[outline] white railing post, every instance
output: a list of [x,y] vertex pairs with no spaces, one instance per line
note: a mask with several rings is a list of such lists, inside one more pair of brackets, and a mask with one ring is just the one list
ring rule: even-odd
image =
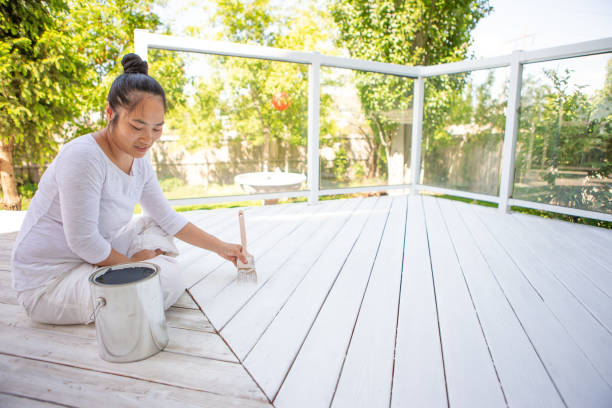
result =
[[410,168],[411,166],[411,194],[414,195],[418,193],[417,187],[420,183],[421,164],[422,138],[423,113],[424,107],[424,77],[420,76],[414,81],[413,104],[413,118]]
[[307,153],[308,175],[307,173],[309,191],[308,196],[308,203],[313,204],[318,201],[320,186],[319,156],[320,104],[320,59],[319,55],[315,53],[313,60],[309,67],[309,80],[308,84],[309,88],[308,97],[308,146]]
[[518,130],[521,87],[522,75],[522,65],[520,62],[521,51],[514,51],[512,54],[510,70],[510,80],[504,139],[502,158],[502,167],[499,197],[499,211],[506,213],[509,209],[509,200],[512,193],[514,178],[516,145]]
[[137,29],[134,32],[134,43],[135,53],[140,56],[143,61],[148,61],[148,44],[145,36],[149,33],[145,30]]

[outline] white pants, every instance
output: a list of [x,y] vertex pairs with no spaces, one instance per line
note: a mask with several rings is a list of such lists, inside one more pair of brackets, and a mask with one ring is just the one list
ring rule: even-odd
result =
[[[89,277],[98,267],[85,262],[67,271],[63,275],[40,288],[19,292],[17,296],[18,300],[33,321],[50,324],[88,324],[94,321],[93,316],[93,305]],[[156,264],[160,267],[160,278],[164,301],[164,308],[167,309],[175,303],[185,290],[186,286],[183,281],[177,259],[163,254],[146,261]],[[132,238],[136,235],[132,229],[119,237],[117,248],[113,239],[113,248],[122,253],[126,253],[127,249],[122,247],[130,243],[126,239],[126,234]]]

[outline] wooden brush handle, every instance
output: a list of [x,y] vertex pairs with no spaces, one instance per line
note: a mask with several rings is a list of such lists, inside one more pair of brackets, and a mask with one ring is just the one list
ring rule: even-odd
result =
[[240,233],[241,239],[241,243],[244,249],[244,250],[246,254],[247,242],[246,235],[246,231],[244,219],[244,215],[243,210],[240,210],[238,215],[239,217]]

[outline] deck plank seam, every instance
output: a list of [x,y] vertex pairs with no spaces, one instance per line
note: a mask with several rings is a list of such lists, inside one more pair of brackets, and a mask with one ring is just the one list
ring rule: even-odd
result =
[[[291,291],[287,298],[276,312],[274,316],[259,335],[256,340],[246,353],[242,361],[246,360],[251,352],[255,347],[271,325],[278,315],[283,309],[300,285],[306,278],[312,270],[312,268],[323,255],[325,251],[321,251],[308,268],[307,272],[306,272]],[[337,229],[335,234],[328,240],[328,243],[333,241],[340,233],[349,221],[352,216],[347,216],[343,224]],[[363,198],[357,206],[354,211],[355,211],[364,203]]]
[[420,200],[423,212],[424,220],[424,226],[426,235],[429,261],[432,280],[433,291],[435,303],[436,317],[436,322],[437,324],[440,349],[444,379],[445,391],[446,397],[447,407],[450,408],[450,400],[448,390],[448,386],[446,370],[446,366],[443,347],[441,330],[440,323],[438,303],[438,299],[435,282],[435,276],[434,274],[429,234],[428,225],[426,221],[427,217],[427,214],[425,206],[423,202],[423,197],[419,195],[418,199]]
[[435,201],[446,230],[456,258],[467,292],[478,322],[479,327],[485,343],[497,380],[503,396],[506,407],[509,407],[509,403],[503,386],[495,360],[491,351],[491,348],[483,327],[481,319],[474,301],[473,296],[463,269],[462,263],[457,251],[455,243],[452,236],[445,216],[440,206],[439,201],[441,199],[436,199]]
[[[481,247],[477,246],[480,253],[487,265],[491,273],[518,322],[537,356],[548,377],[556,390],[563,404],[568,407],[567,402],[564,397],[556,382],[552,376],[541,355],[524,325],[516,310],[509,299],[504,288],[490,264],[487,256],[483,253]],[[487,227],[485,222],[471,209],[474,212],[475,216],[485,228],[490,236],[494,238],[494,236]],[[460,214],[461,219],[470,233],[474,238],[472,231],[464,217]],[[508,255],[507,253],[508,258],[513,259]],[[496,240],[500,246],[502,245]]]
[[396,313],[396,318],[394,338],[393,357],[391,380],[389,398],[389,402],[388,406],[390,408],[393,400],[393,390],[395,374],[395,370],[397,346],[397,338],[400,314],[402,287],[404,271],[405,253],[406,242],[409,205],[409,195],[406,195],[405,199],[406,201],[406,207],[404,217],[404,235],[402,247],[402,255],[400,275],[399,285],[398,292],[398,301]]
[[[612,295],[605,290],[601,288],[599,284],[592,279],[592,277],[585,273],[581,269],[577,267],[571,262],[572,269],[581,275],[589,281],[590,281],[592,285],[598,289],[599,291],[612,300]],[[529,225],[525,223],[526,218],[522,217],[515,217],[518,221],[520,223],[524,226],[528,228],[535,234],[541,233],[541,229],[536,229],[529,227]],[[553,234],[552,238],[558,245],[559,240],[557,236]],[[577,247],[573,247],[579,252],[583,253],[581,249]]]
[[[209,271],[205,274],[197,281],[192,284],[188,289],[189,289],[195,286],[205,279],[211,274],[215,272],[215,271],[223,266],[224,262],[220,261],[218,265]],[[196,255],[192,259],[188,259],[188,261],[183,263],[183,267],[187,268],[196,263],[199,257]],[[232,224],[230,217],[224,220],[223,224],[224,228],[226,225],[228,226]],[[288,208],[283,208],[280,214],[282,214],[288,211]],[[273,211],[268,209],[267,211],[262,210],[258,212],[264,212],[264,213]],[[193,247],[193,251],[197,251],[198,248]],[[280,226],[280,224],[273,228],[273,230]]]
[[192,298],[192,299],[200,311],[208,321],[215,332],[220,338],[226,346],[235,357],[237,359],[238,363],[247,374],[253,382],[261,392],[266,399],[268,403],[274,406],[272,401],[266,394],[263,388],[249,370],[248,370],[232,347],[220,333],[216,328],[214,323],[209,319],[205,312],[199,304]]
[[[53,364],[88,371],[121,377],[123,377],[146,382],[163,385],[176,388],[222,396],[228,396],[225,394],[186,386],[158,380],[154,380],[127,374],[118,373],[101,369],[96,369],[91,367],[63,362],[51,359],[52,360],[47,360],[30,356],[11,353],[0,351],[0,355],[8,356],[46,363],[47,364]],[[258,399],[252,398],[245,398],[241,396],[232,395],[231,397],[237,399],[255,401],[259,401]],[[240,363],[232,362],[230,364],[241,365]],[[198,358],[209,359],[205,357],[196,357]]]
[[282,388],[286,379],[294,364],[297,358],[321,311],[340,274],[360,237],[368,221],[372,215],[377,204],[381,199],[377,197],[374,207],[370,211],[367,218],[365,219],[357,236],[356,236],[350,249],[347,253],[344,260],[332,282],[311,323],[294,356],[278,387],[273,396],[272,401],[274,401]]
[[[596,316],[588,305],[584,303],[580,297],[576,295],[575,290],[572,290],[566,282],[558,276],[558,274],[545,262],[541,262],[543,267],[553,279],[557,281],[580,305],[606,332],[612,336],[612,331]],[[537,258],[537,254],[534,250],[532,245],[527,245],[527,250]],[[518,235],[518,233],[510,228],[514,235]],[[593,286],[597,287],[596,285]]]
[[332,406],[335,398],[339,382],[342,375],[348,354],[359,318],[363,304],[371,279],[372,275],[380,249],[384,234],[387,229],[389,218],[394,200],[392,200],[387,212],[384,225],[378,238],[378,245],[371,265],[366,284],[363,291],[358,309],[354,321],[349,340],[343,354],[344,354],[334,387],[334,390],[331,397],[329,406]]
[[62,403],[54,401],[28,396],[21,395],[13,393],[6,391],[0,391],[0,395],[7,395],[19,398],[41,402],[48,404],[57,405],[55,406],[70,408],[78,408],[77,406],[69,405]]
[[[307,217],[303,217],[301,221],[295,225],[293,229],[287,231],[275,241],[273,243],[270,247],[259,255],[259,257],[263,257],[275,248],[276,244],[292,233],[303,225],[308,221]],[[221,262],[218,266],[211,270],[199,280],[195,283],[188,289],[190,289],[202,282],[205,278],[209,276],[217,270],[225,265],[225,262]],[[236,279],[234,276],[234,279],[230,281],[217,291],[218,292],[207,301],[211,302],[213,300],[227,288],[234,283]],[[282,227],[284,225],[279,222],[279,223],[272,228],[273,229],[266,231],[268,233]],[[320,206],[311,213],[314,214],[322,210],[323,206]],[[222,326],[219,331],[222,330],[225,325]],[[193,300],[197,303],[196,299]],[[262,235],[265,234],[263,231]],[[258,235],[259,238],[261,235]]]
[[[232,315],[222,326],[219,330],[219,334],[231,321],[247,304],[250,300],[260,292],[263,288],[282,268],[287,262],[290,262],[292,256],[296,253],[301,250],[301,246],[297,246],[294,250],[280,266],[268,276],[266,280],[260,285],[259,284],[257,288],[244,302]],[[296,230],[306,224],[305,221],[293,230],[287,233],[285,237],[279,238],[279,241],[275,242],[272,248],[276,247],[276,244],[287,237],[291,236]],[[318,229],[313,229],[307,237],[302,242],[307,242],[310,238],[318,232]],[[340,209],[344,207],[346,203],[342,203],[338,209]],[[320,220],[320,224],[324,223],[324,220]],[[312,214],[314,214],[319,211],[317,211]],[[267,253],[270,251],[266,251],[266,255]]]

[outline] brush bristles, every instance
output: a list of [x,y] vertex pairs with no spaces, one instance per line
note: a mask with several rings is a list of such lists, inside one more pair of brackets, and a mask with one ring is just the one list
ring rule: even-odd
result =
[[256,283],[257,283],[257,274],[255,269],[253,268],[239,268],[238,271],[237,279],[237,283],[241,284]]

